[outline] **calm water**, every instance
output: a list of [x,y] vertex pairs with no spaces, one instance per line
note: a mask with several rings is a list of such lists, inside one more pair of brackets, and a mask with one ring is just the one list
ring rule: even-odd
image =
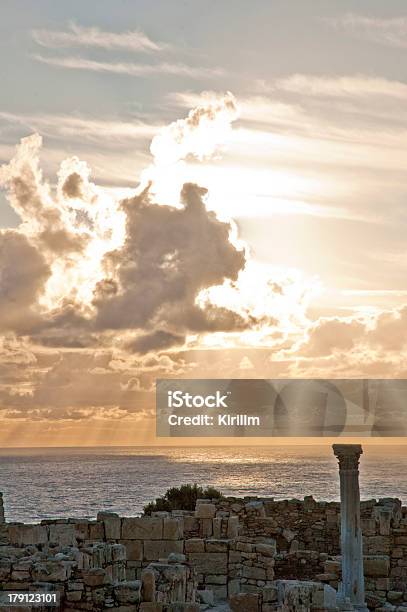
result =
[[[339,482],[336,461],[328,447],[292,447],[217,448],[132,448],[56,449],[1,449],[0,454],[0,491],[3,491],[7,520],[20,521],[36,521],[46,518],[69,516],[93,518],[100,509],[115,511],[122,515],[133,515],[142,511],[143,505],[163,493],[171,486],[194,482],[217,487],[226,495],[256,495],[280,498],[300,498],[311,493],[319,500],[338,500]],[[361,492],[363,498],[397,496],[407,503],[407,448],[398,446],[385,449],[366,448],[361,467]]]

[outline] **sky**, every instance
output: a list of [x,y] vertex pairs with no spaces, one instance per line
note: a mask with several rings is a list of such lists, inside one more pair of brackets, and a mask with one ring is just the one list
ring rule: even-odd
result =
[[42,446],[158,443],[154,435],[154,387],[156,378],[283,378],[407,377],[407,317],[406,252],[407,82],[404,69],[407,52],[407,15],[404,1],[252,1],[249,8],[244,1],[93,0],[72,2],[2,0],[0,27],[0,441],[3,446]]

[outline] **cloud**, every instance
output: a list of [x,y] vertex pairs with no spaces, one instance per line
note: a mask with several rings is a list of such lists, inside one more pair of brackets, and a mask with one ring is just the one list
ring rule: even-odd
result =
[[223,75],[224,71],[219,68],[209,68],[196,66],[191,66],[179,63],[168,63],[146,64],[126,62],[104,62],[78,57],[48,57],[38,54],[34,54],[33,58],[37,61],[52,66],[68,69],[92,71],[93,72],[118,74],[139,77],[161,74],[197,79],[219,77]]
[[62,136],[66,142],[67,137],[86,139],[91,142],[98,141],[106,142],[106,138],[113,139],[121,143],[125,141],[139,141],[145,139],[150,139],[164,126],[151,124],[136,120],[132,121],[122,121],[109,117],[97,119],[91,116],[86,117],[54,114],[47,115],[39,114],[29,115],[0,112],[0,120],[9,126],[17,124],[29,129],[53,136]]
[[18,330],[22,333],[29,333],[30,329],[38,318],[38,300],[50,275],[50,270],[43,256],[28,240],[26,236],[16,231],[10,230],[0,231],[0,332],[12,329]]
[[407,16],[402,16],[391,18],[381,18],[371,17],[352,13],[348,13],[340,17],[334,18],[323,18],[322,21],[335,28],[343,30],[357,37],[379,44],[395,48],[407,49]]
[[148,352],[160,350],[184,344],[185,340],[185,336],[168,332],[163,330],[159,330],[143,335],[126,345],[129,350],[139,353],[148,353]]
[[[50,347],[84,349],[93,346],[109,346],[113,329],[121,332],[116,341],[134,351],[160,350],[182,344],[191,334],[200,335],[213,332],[239,332],[260,324],[261,319],[251,315],[248,309],[235,310],[232,305],[212,303],[210,299],[198,300],[201,292],[226,281],[235,282],[246,263],[245,249],[236,238],[233,222],[218,219],[206,206],[207,190],[194,184],[184,183],[175,206],[156,198],[149,182],[143,190],[122,201],[110,197],[91,181],[89,165],[75,157],[63,161],[58,172],[58,180],[54,193],[43,177],[39,162],[41,137],[34,135],[22,140],[13,159],[0,169],[0,181],[6,186],[8,199],[22,221],[16,232],[42,255],[48,274],[35,294],[37,319],[30,327],[25,321],[25,327],[35,343]],[[237,115],[236,104],[231,93],[192,110],[185,119],[173,123],[153,140],[155,183],[159,184],[162,165],[176,165],[192,154],[200,160],[216,152],[230,130],[230,124]],[[125,335],[132,332],[131,339]]]
[[231,225],[218,220],[214,214],[207,211],[203,200],[206,190],[191,184],[184,186],[181,196],[182,208],[155,204],[150,200],[148,189],[136,196],[121,203],[126,215],[126,238],[123,247],[105,255],[105,269],[112,271],[112,276],[96,287],[94,302],[97,310],[96,325],[97,329],[136,329],[148,326],[160,327],[163,323],[179,331],[211,331],[216,324],[222,329],[245,325],[241,317],[230,311],[200,308],[195,303],[199,292],[206,287],[223,283],[225,279],[235,280],[245,261],[244,252],[236,248],[229,240]]
[[71,47],[91,47],[112,50],[122,50],[136,52],[158,52],[164,49],[168,49],[168,45],[151,40],[147,35],[140,31],[114,32],[101,30],[97,27],[83,27],[71,22],[67,31],[47,30],[32,30],[32,36],[35,42],[43,47],[55,49]]
[[295,74],[282,79],[278,79],[275,84],[276,88],[288,92],[304,95],[334,97],[351,97],[356,98],[376,96],[380,96],[391,97],[403,100],[407,99],[407,84],[402,82],[381,78],[377,78],[362,74],[358,75],[330,76],[317,76],[305,74]]
[[360,360],[360,365],[363,369],[363,359],[373,362],[379,357],[378,362],[385,360],[402,361],[402,356],[407,350],[407,304],[390,310],[383,310],[367,316],[331,317],[322,317],[309,326],[305,339],[291,349],[292,354],[309,359],[325,358],[335,356],[347,360],[349,356],[355,361]]
[[365,325],[361,320],[350,318],[345,318],[333,317],[331,318],[321,318],[309,328],[305,342],[299,348],[298,354],[302,356],[312,358],[331,355],[335,352],[344,352],[352,350],[355,346],[363,337],[366,331]]
[[214,96],[203,101],[191,111],[185,119],[178,120],[163,128],[152,140],[150,148],[156,165],[165,165],[172,164],[191,155],[200,160],[210,157],[215,152],[217,148],[225,142],[230,134],[232,122],[238,118],[238,109],[236,100],[232,93],[228,92],[222,96]]

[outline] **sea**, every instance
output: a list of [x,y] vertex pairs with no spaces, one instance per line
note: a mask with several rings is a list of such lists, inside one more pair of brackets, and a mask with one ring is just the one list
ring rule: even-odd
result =
[[[187,483],[196,483],[203,486],[214,486],[225,495],[244,497],[259,496],[277,499],[301,499],[306,495],[313,495],[316,499],[330,501],[339,499],[339,480],[337,463],[330,446],[296,446],[242,447],[128,447],[0,449],[0,492],[3,492],[6,517],[7,521],[38,522],[43,519],[69,517],[95,518],[99,510],[114,511],[123,516],[134,516],[142,512],[147,503],[164,494],[168,488]],[[387,446],[366,447],[360,465],[361,499],[396,497],[407,503],[407,446]]]

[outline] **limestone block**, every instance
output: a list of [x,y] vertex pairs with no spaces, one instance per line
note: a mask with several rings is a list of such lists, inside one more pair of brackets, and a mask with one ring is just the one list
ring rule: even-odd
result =
[[122,544],[115,544],[111,546],[112,562],[120,561],[124,561],[127,559],[125,546]]
[[57,544],[61,546],[76,546],[75,526],[72,524],[51,524],[49,528],[49,539],[50,543]]
[[126,581],[121,583],[114,588],[114,593],[115,597],[119,603],[130,604],[134,604],[139,602],[141,598],[141,581],[137,580],[132,581]]
[[160,559],[167,558],[170,553],[183,553],[183,541],[173,540],[145,540],[144,543],[143,559],[149,561],[157,561]]
[[48,528],[43,525],[36,525],[10,524],[8,527],[8,536],[10,544],[21,546],[44,544],[48,543]]
[[104,526],[103,522],[95,521],[93,521],[89,523],[89,539],[92,541],[102,541],[105,539]]
[[198,573],[205,574],[227,574],[227,553],[190,553],[188,556],[188,560]]
[[242,568],[242,577],[244,578],[256,580],[265,580],[266,578],[266,570],[262,568],[253,566],[249,566],[243,565]]
[[180,518],[163,518],[163,539],[168,540],[178,540],[183,539],[184,535],[184,529],[183,520]]
[[213,539],[215,540],[207,540],[205,544],[205,550],[208,552],[227,552],[229,547],[229,541],[227,540],[220,540],[222,539],[217,540]]
[[261,608],[261,602],[259,594],[251,593],[239,593],[230,597],[229,602],[230,608],[232,612],[260,612]]
[[152,569],[146,568],[148,569],[143,570],[141,574],[141,579],[142,585],[141,590],[142,596],[142,600],[146,602],[155,602],[155,573]]
[[122,518],[122,533],[121,537],[124,539],[146,540],[161,540],[163,536],[163,519],[158,517],[134,517],[130,518]]
[[283,609],[292,610],[329,609],[336,609],[336,592],[332,587],[315,582],[295,580],[278,580],[276,584],[278,591],[278,603],[283,606]]
[[227,519],[227,537],[230,539],[234,539],[238,537],[240,524],[239,526],[239,518],[236,516],[232,516]]
[[79,520],[74,522],[74,526],[75,538],[78,542],[83,542],[89,539],[89,521],[85,520]]
[[61,582],[69,579],[72,571],[72,564],[68,562],[43,561],[45,562],[38,562],[33,565],[32,572],[33,581],[44,582]]
[[364,556],[364,574],[369,577],[386,577],[389,575],[390,567],[390,561],[388,556],[382,555],[375,556]]
[[109,582],[108,577],[105,570],[101,568],[91,568],[93,569],[85,570],[82,573],[85,586],[96,587],[101,586]]
[[217,539],[220,539],[222,534],[222,518],[218,517],[217,517],[212,520],[213,531],[213,537]]
[[266,557],[274,557],[276,553],[276,544],[272,545],[270,544],[260,543],[255,545],[255,548],[256,552]]
[[208,503],[201,503],[197,505],[195,512],[195,516],[198,518],[214,518],[216,514],[216,507],[214,504]]
[[185,541],[185,551],[186,553],[195,552],[204,552],[205,550],[205,543],[203,539],[193,538]]
[[199,519],[200,529],[200,533],[201,537],[206,538],[210,538],[213,534],[213,519],[207,518],[201,518],[203,519]]
[[143,558],[143,542],[140,540],[121,540],[121,542],[125,547],[127,560],[132,561],[141,561]]
[[184,532],[188,533],[191,532],[195,532],[199,530],[199,520],[193,516],[185,516],[184,519]]
[[121,518],[117,514],[113,513],[104,513],[103,524],[104,524],[105,536],[106,540],[119,540],[121,537]]

